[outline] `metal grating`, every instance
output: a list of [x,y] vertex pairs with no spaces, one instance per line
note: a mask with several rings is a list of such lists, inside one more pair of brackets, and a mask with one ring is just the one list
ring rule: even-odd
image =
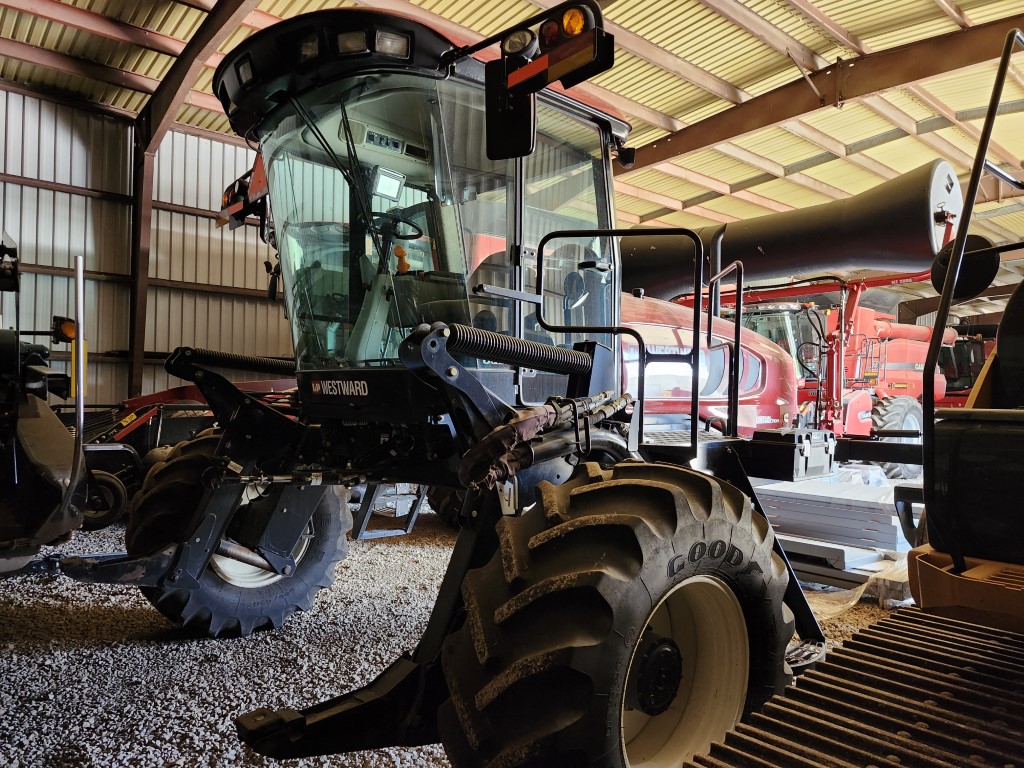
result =
[[851,768],[887,767],[914,768],[959,768],[966,766],[1009,768],[1022,765],[1021,745],[1024,740],[1024,635],[934,616],[914,609],[901,611],[860,632],[780,696],[776,696],[705,753],[683,764],[688,768],[818,767]]

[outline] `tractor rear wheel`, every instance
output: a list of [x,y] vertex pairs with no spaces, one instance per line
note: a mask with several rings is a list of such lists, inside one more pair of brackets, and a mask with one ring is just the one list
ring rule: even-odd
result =
[[789,578],[784,563],[772,551],[774,536],[768,521],[753,513],[748,499],[735,487],[704,474],[672,465],[625,462],[607,470],[594,463],[584,464],[565,485],[540,484],[540,502],[517,518],[504,518],[498,523],[499,550],[488,564],[469,573],[464,583],[465,621],[446,641],[441,663],[451,696],[439,711],[440,736],[455,768],[486,765],[632,768],[677,765],[724,735],[745,712],[756,708],[792,679],[784,655],[793,633],[792,616],[782,601]]
[[[199,588],[140,587],[143,594],[164,616],[177,623],[213,636],[247,636],[256,630],[278,628],[294,611],[310,609],[317,593],[334,582],[336,564],[347,555],[346,535],[352,524],[352,515],[333,488],[328,488],[318,504],[304,533],[292,551],[297,567],[290,577],[216,554],[201,577]],[[198,523],[200,501],[204,491],[202,475],[210,465],[216,442],[203,437],[196,440],[157,470],[148,491],[137,498],[130,515],[126,533],[126,545],[130,555],[145,554],[181,541]],[[242,499],[243,506],[259,498],[264,489],[254,485],[247,488]],[[245,514],[240,508],[235,516]]]
[[[872,411],[872,428],[877,431],[886,430],[921,430],[924,422],[922,407],[915,398],[907,396],[882,397],[876,401]],[[923,471],[920,465],[893,462],[878,462],[888,478],[909,480],[919,477]],[[920,443],[922,438],[882,438],[887,442]]]

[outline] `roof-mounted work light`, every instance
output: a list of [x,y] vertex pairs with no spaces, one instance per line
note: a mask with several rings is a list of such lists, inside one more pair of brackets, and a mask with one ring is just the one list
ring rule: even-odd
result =
[[537,36],[532,30],[526,29],[520,29],[514,31],[503,39],[501,45],[501,49],[503,56],[510,56],[517,55],[531,61],[536,55],[539,49]]

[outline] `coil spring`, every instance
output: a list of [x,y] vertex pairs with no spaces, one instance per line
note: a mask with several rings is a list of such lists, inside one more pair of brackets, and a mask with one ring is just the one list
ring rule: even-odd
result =
[[450,352],[512,365],[518,365],[550,372],[568,374],[589,372],[593,364],[590,356],[580,351],[561,348],[460,324],[450,324],[450,334],[447,347]]
[[295,374],[296,368],[294,360],[239,354],[199,348],[182,347],[175,351],[174,356],[182,355],[190,364],[203,365],[210,365],[222,368],[290,376]]

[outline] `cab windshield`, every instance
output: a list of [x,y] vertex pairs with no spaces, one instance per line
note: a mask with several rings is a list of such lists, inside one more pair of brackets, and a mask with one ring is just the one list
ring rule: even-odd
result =
[[[511,268],[508,238],[517,215],[513,207],[514,162],[488,160],[485,147],[484,92],[468,83],[403,73],[370,73],[332,83],[287,104],[259,130],[268,173],[276,237],[299,370],[398,364],[398,344],[420,323],[460,323],[558,345],[572,345],[578,334],[547,334],[536,325],[536,305],[492,289],[535,292],[537,243],[554,229],[590,229],[609,226],[603,143],[598,126],[539,103],[537,152],[525,159],[521,240],[525,248],[522,269]],[[545,318],[578,326],[612,323],[606,248],[595,239],[554,242],[545,252]],[[527,400],[545,397],[545,389],[558,389],[557,382],[519,389]],[[483,361],[467,361],[466,365],[509,370]]]

